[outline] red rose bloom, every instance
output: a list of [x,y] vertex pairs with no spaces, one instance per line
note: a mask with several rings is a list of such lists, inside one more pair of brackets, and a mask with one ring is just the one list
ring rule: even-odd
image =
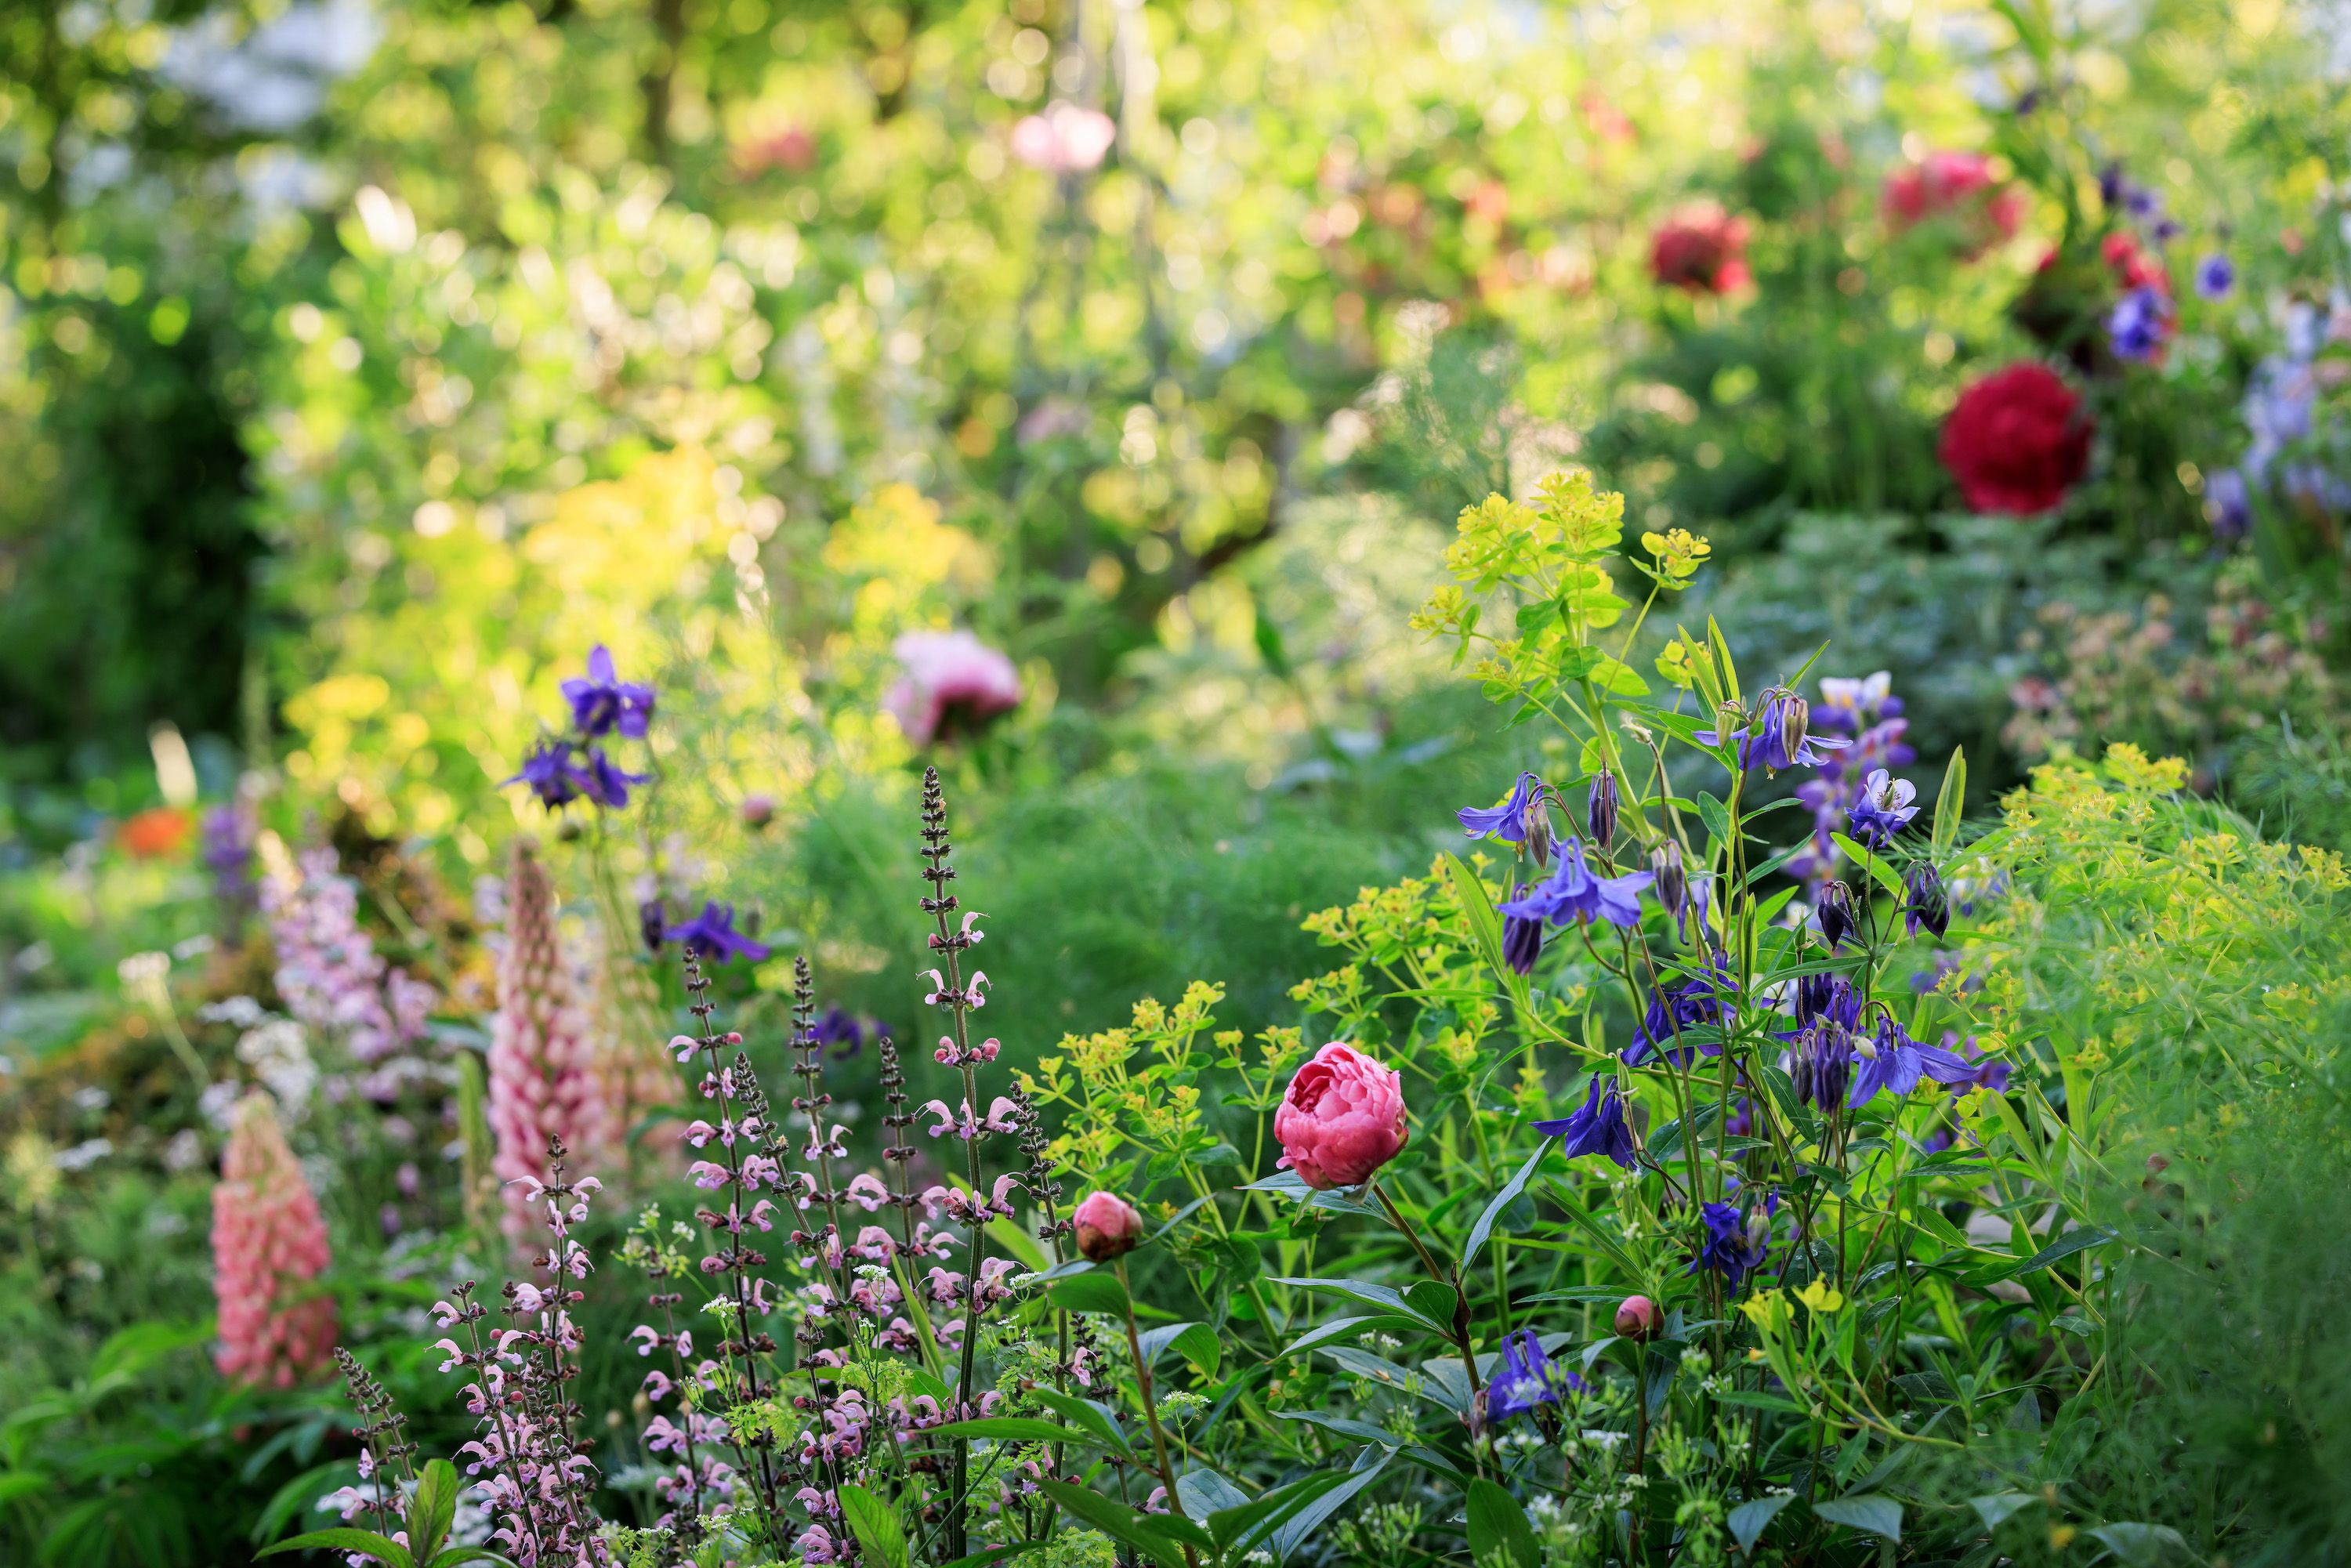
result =
[[1889,225],[1898,231],[1928,220],[1949,220],[1955,225],[1964,256],[1970,259],[2015,235],[2024,208],[2023,194],[2013,187],[1994,183],[1990,160],[1979,153],[1938,151],[1886,177],[1882,198]]
[[1696,293],[1726,293],[1745,286],[1751,277],[1743,255],[1749,226],[1745,219],[1730,217],[1718,204],[1701,203],[1682,207],[1655,232],[1651,259],[1652,274],[1659,283]]
[[2012,365],[1968,385],[1944,423],[1938,447],[1939,457],[1959,485],[1967,506],[1973,511],[2032,516],[2055,507],[2085,471],[2093,426],[2077,396],[2053,371],[2036,362]]

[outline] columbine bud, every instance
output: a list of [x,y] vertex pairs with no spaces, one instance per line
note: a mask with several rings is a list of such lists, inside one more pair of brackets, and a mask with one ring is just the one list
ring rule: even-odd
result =
[[656,956],[663,951],[667,934],[665,913],[663,901],[657,898],[644,900],[640,906],[641,936],[648,950]]
[[1792,760],[1799,756],[1808,736],[1809,706],[1806,700],[1792,692],[1782,697],[1780,706],[1781,744],[1783,754]]
[[1824,890],[1817,913],[1822,934],[1833,950],[1840,947],[1844,940],[1856,930],[1857,924],[1850,890],[1842,881],[1832,881]]
[[1662,1314],[1655,1302],[1646,1296],[1636,1294],[1625,1299],[1616,1311],[1614,1321],[1614,1332],[1621,1337],[1645,1343],[1656,1337],[1663,1328]]
[[1938,938],[1946,934],[1949,918],[1949,899],[1938,874],[1931,863],[1922,861],[1914,866],[1905,877],[1906,900],[1904,912],[1907,933],[1915,937],[1922,927]]
[[1760,1254],[1767,1248],[1771,1240],[1771,1212],[1766,1206],[1759,1205],[1750,1213],[1746,1227],[1746,1239],[1749,1250]]
[[1531,794],[1522,818],[1525,845],[1539,867],[1547,865],[1555,843],[1555,838],[1550,813],[1550,789],[1540,784]]
[[1107,1263],[1134,1249],[1143,1240],[1143,1218],[1137,1210],[1118,1197],[1101,1190],[1091,1194],[1078,1205],[1072,1216],[1074,1235],[1081,1255],[1096,1263]]
[[1616,779],[1611,770],[1604,768],[1593,774],[1590,781],[1587,806],[1587,825],[1591,841],[1594,848],[1604,852],[1614,841],[1619,815],[1619,791]]
[[1677,841],[1667,839],[1660,842],[1648,855],[1648,866],[1653,877],[1653,888],[1660,904],[1678,921],[1683,917],[1688,895],[1688,886],[1680,846]]
[[755,831],[766,829],[773,820],[778,807],[772,796],[761,793],[748,795],[742,800],[739,810],[741,820],[746,826]]

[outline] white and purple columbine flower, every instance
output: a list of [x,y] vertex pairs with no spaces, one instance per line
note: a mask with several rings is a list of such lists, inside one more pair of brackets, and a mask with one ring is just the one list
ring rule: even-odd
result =
[[1652,883],[1653,874],[1645,871],[1610,877],[1594,873],[1586,866],[1582,841],[1572,836],[1560,842],[1558,862],[1549,879],[1520,898],[1500,906],[1504,916],[1546,920],[1556,925],[1600,921],[1628,929],[1639,924],[1639,892]]
[[644,738],[655,705],[655,691],[651,685],[620,680],[609,648],[600,643],[590,652],[586,676],[565,679],[561,684],[562,695],[570,706],[575,728],[583,738],[597,738],[614,731],[632,738]]
[[1636,1166],[1636,1152],[1626,1113],[1626,1103],[1616,1076],[1594,1074],[1589,1083],[1586,1103],[1564,1118],[1536,1122],[1534,1130],[1542,1136],[1562,1136],[1562,1148],[1569,1158],[1603,1155],[1628,1171]]
[[2225,298],[2232,291],[2235,280],[2235,268],[2232,261],[2225,253],[2214,252],[2199,260],[2194,272],[2194,287],[2199,298],[2209,301],[2216,301]]
[[1489,1427],[1512,1416],[1527,1413],[1540,1406],[1557,1403],[1566,1392],[1580,1392],[1585,1387],[1580,1376],[1552,1361],[1531,1329],[1520,1329],[1505,1337],[1499,1363],[1485,1393],[1484,1420]]
[[1876,768],[1867,774],[1848,812],[1849,830],[1856,840],[1882,848],[1908,825],[1917,813],[1916,787],[1906,780],[1894,779],[1886,768]]

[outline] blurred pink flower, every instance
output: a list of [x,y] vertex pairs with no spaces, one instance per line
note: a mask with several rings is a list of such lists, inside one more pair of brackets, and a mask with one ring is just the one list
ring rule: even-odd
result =
[[1017,706],[1024,695],[1019,676],[1010,659],[963,630],[950,632],[920,632],[903,634],[893,646],[904,673],[884,699],[884,705],[914,744],[920,746],[967,730],[975,730],[998,715]]
[[1651,272],[1658,283],[1694,293],[1727,294],[1743,287],[1752,279],[1744,253],[1750,227],[1746,219],[1729,214],[1718,203],[1699,200],[1681,206],[1654,231],[1651,251]]
[[1995,182],[1990,159],[1980,153],[1938,150],[1888,175],[1883,186],[1883,203],[1890,225],[1899,230],[1928,220],[1947,219],[1956,223],[1962,256],[1971,259],[2015,235],[2025,208],[2025,194],[2015,187]]
[[281,1132],[267,1095],[255,1092],[239,1105],[224,1159],[223,1178],[214,1189],[214,1244],[218,1333],[215,1361],[224,1375],[235,1382],[289,1389],[326,1367],[336,1338],[339,1319],[333,1297],[310,1289],[329,1263],[329,1241],[317,1201]]
[[1013,156],[1023,163],[1055,174],[1087,172],[1100,165],[1116,137],[1116,125],[1104,112],[1057,99],[1040,113],[1025,117],[1013,127],[1010,144]]
[[559,1136],[580,1166],[590,1166],[612,1145],[613,1116],[585,1018],[575,1001],[571,972],[559,943],[551,884],[529,841],[517,839],[508,882],[507,946],[499,965],[497,1006],[488,1055],[488,1118],[496,1141],[492,1167],[507,1196],[505,1228],[519,1247],[534,1241],[541,1219],[525,1197],[534,1183],[547,1179],[549,1141]]
[[1274,1131],[1285,1153],[1280,1163],[1296,1171],[1308,1186],[1319,1189],[1363,1185],[1403,1147],[1409,1134],[1399,1075],[1344,1043],[1328,1042],[1295,1074],[1276,1113]]

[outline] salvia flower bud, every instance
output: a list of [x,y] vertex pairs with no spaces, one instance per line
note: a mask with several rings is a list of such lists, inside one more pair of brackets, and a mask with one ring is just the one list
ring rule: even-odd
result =
[[1907,932],[1915,937],[1923,927],[1939,939],[1947,931],[1950,912],[1948,895],[1935,866],[1923,860],[1912,867],[1905,878],[1906,901],[1904,910]]
[[1646,1343],[1657,1336],[1663,1326],[1662,1313],[1655,1302],[1645,1295],[1635,1294],[1626,1298],[1619,1305],[1614,1317],[1614,1333],[1621,1337]]
[[1080,1202],[1071,1215],[1076,1243],[1081,1255],[1097,1264],[1110,1262],[1134,1249],[1143,1240],[1143,1218],[1137,1210],[1120,1197],[1103,1191],[1095,1191]]
[[1613,771],[1602,768],[1590,780],[1587,806],[1587,824],[1591,841],[1597,850],[1604,852],[1614,841],[1619,816],[1619,788]]
[[1841,881],[1831,881],[1824,889],[1817,913],[1823,936],[1832,949],[1840,947],[1844,940],[1854,933],[1858,925],[1850,889]]

